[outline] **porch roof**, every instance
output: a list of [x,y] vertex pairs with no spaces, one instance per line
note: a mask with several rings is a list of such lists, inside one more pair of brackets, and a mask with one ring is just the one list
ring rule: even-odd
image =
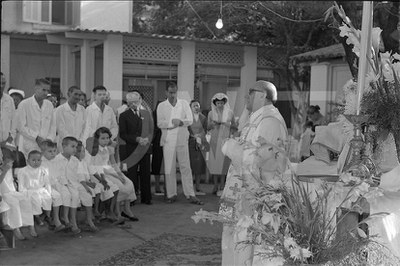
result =
[[[212,39],[191,37],[174,35],[167,35],[159,34],[145,33],[131,32],[133,33],[126,32],[107,30],[99,30],[81,29],[77,28],[75,29],[67,30],[61,32],[93,33],[91,34],[122,34],[123,36],[140,37],[145,38],[164,39],[181,41],[185,40],[189,41],[193,41],[203,43],[228,44],[243,46],[255,46],[263,48],[285,48],[285,46],[280,45],[266,44],[262,44],[249,42],[239,41],[234,41],[219,39]],[[55,33],[60,33],[61,31],[50,31],[37,33],[33,32],[9,31],[2,31],[1,34],[14,35],[27,35],[38,36]]]
[[319,59],[326,59],[341,58],[345,56],[345,51],[342,44],[338,43],[340,44],[336,44],[326,47],[325,47],[307,52],[296,55],[291,57],[291,60],[300,61],[307,61]]

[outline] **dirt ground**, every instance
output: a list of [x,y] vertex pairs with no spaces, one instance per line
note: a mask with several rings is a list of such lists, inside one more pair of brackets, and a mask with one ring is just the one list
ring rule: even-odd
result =
[[[185,198],[179,185],[178,190],[179,194],[177,202],[170,204],[165,202],[163,196],[153,196],[153,205],[146,205],[137,203],[131,208],[138,218],[139,222],[127,222],[132,228],[125,229],[114,226],[105,221],[98,224],[100,231],[96,233],[85,231],[75,237],[70,233],[61,232],[57,233],[50,231],[45,227],[37,227],[39,236],[36,240],[31,238],[23,241],[16,241],[16,248],[0,252],[0,265],[94,265],[120,252],[141,244],[164,233],[173,233],[221,238],[222,226],[217,224],[212,225],[202,222],[195,224],[191,217],[198,209],[211,210],[217,210],[219,198],[211,194],[212,185],[203,184],[203,189],[208,195],[198,197],[206,204],[202,206],[190,204]],[[84,211],[78,211],[79,220],[83,222]],[[23,229],[24,235],[28,235],[27,227]]]

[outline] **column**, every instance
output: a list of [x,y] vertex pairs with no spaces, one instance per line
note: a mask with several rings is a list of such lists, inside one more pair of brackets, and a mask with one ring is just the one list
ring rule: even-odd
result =
[[6,88],[10,86],[10,37],[11,36],[2,34],[1,37],[1,71],[4,75],[7,81]]
[[245,96],[248,92],[249,88],[255,84],[257,77],[257,47],[245,46],[243,50],[244,54],[244,64],[241,69],[240,80],[240,88],[237,93],[235,107],[234,105],[234,110],[235,116],[240,116],[243,110],[245,102]]
[[194,95],[195,66],[195,42],[187,41],[181,41],[181,48],[180,61],[178,65],[178,83],[177,81],[178,89],[178,97],[187,100],[189,103],[193,99]]
[[103,84],[107,89],[110,93],[111,99],[109,105],[115,109],[122,105],[123,77],[123,35],[115,35],[109,34],[104,42],[103,55]]
[[61,93],[65,96],[63,97],[67,97],[67,94],[68,88],[72,86],[78,84],[74,84],[75,82],[75,57],[72,51],[73,46],[67,45],[60,45],[61,64],[60,69],[60,85]]
[[94,58],[95,54],[94,50],[95,49],[90,46],[90,40],[83,40],[83,44],[81,47],[81,60],[80,79],[81,84],[80,86],[82,91],[86,93],[88,99],[91,98],[92,90],[94,87]]
[[310,105],[319,105],[321,114],[325,116],[327,112],[327,103],[330,98],[330,90],[328,85],[328,81],[330,80],[329,74],[330,64],[328,63],[320,63],[311,65],[311,70],[310,93]]

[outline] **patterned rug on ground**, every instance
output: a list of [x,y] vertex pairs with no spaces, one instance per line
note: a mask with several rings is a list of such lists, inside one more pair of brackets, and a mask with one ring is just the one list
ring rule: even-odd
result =
[[101,262],[100,265],[117,265],[154,266],[162,266],[189,265],[193,266],[208,265],[221,265],[221,242],[220,238],[204,237],[177,234],[165,233],[142,244],[117,254]]

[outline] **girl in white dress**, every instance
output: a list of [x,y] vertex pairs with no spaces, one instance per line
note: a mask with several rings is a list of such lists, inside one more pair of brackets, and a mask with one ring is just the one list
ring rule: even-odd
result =
[[[88,147],[91,151],[85,158],[89,166],[96,167],[97,171],[100,175],[103,175],[107,183],[112,183],[118,186],[119,191],[115,194],[116,202],[113,203],[111,207],[113,212],[117,217],[118,221],[123,221],[122,214],[132,221],[139,221],[133,214],[130,208],[130,202],[136,200],[136,196],[133,183],[122,173],[115,161],[114,156],[114,150],[109,145],[110,143],[111,133],[109,129],[105,127],[99,127],[94,134],[92,148]],[[124,214],[121,213],[120,204],[124,205]]]

